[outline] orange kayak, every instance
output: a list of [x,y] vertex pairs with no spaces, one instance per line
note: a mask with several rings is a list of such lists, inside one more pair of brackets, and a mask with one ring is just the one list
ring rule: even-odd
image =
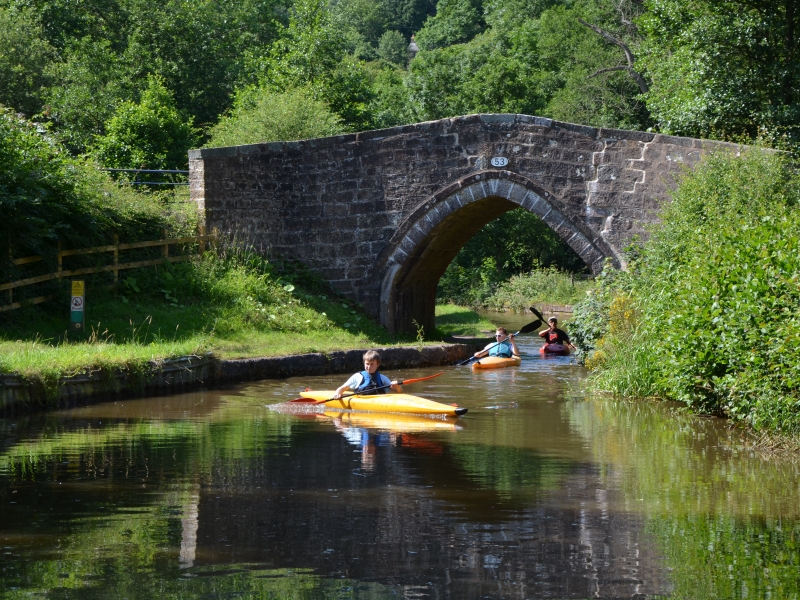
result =
[[472,363],[472,370],[490,369],[505,368],[505,367],[518,366],[521,364],[521,358],[518,356],[513,356],[509,358],[492,356],[488,356]]

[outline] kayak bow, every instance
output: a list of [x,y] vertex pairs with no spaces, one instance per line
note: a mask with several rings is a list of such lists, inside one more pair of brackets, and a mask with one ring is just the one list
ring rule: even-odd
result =
[[472,364],[472,370],[503,368],[513,366],[519,366],[521,363],[521,358],[518,356],[513,356],[509,358],[493,356],[489,356],[480,359],[480,360]]

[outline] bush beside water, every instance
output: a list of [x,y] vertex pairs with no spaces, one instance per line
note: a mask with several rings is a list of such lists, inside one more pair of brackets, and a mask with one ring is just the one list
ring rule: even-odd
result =
[[723,415],[761,429],[800,434],[800,177],[787,157],[755,149],[739,157],[725,154],[711,157],[683,179],[646,246],[630,249],[629,271],[602,277],[598,291],[578,307],[569,328],[575,339],[589,354],[586,364],[594,370],[593,387],[623,396],[652,396],[680,401],[700,412]]

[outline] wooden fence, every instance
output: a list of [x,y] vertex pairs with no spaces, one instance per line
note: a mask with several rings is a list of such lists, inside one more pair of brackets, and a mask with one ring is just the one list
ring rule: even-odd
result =
[[[164,239],[120,244],[115,236],[115,244],[89,248],[66,250],[59,249],[57,256],[58,266],[57,271],[0,284],[0,294],[5,295],[8,304],[0,306],[0,312],[16,309],[28,304],[38,304],[52,299],[54,295],[39,296],[21,301],[14,301],[14,290],[44,282],[77,276],[107,272],[113,272],[114,282],[118,281],[119,271],[162,264],[166,261],[172,263],[181,262],[204,252],[207,243],[213,244],[217,238],[215,234],[206,234],[203,227],[197,235],[178,238],[169,238],[165,229]],[[113,263],[103,266],[69,269],[64,268],[63,259],[67,257],[95,254],[113,252]],[[145,248],[162,247],[162,256],[155,259],[126,262],[120,262],[120,251]],[[169,246],[177,244],[197,244],[199,252],[174,256],[170,255]],[[43,261],[42,255],[12,259],[13,264],[20,266]]]

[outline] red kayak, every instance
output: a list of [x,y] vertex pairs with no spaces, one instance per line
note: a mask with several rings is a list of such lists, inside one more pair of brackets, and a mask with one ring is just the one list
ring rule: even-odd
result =
[[561,344],[545,344],[539,350],[541,354],[546,355],[558,355],[565,356],[570,354],[569,347]]

